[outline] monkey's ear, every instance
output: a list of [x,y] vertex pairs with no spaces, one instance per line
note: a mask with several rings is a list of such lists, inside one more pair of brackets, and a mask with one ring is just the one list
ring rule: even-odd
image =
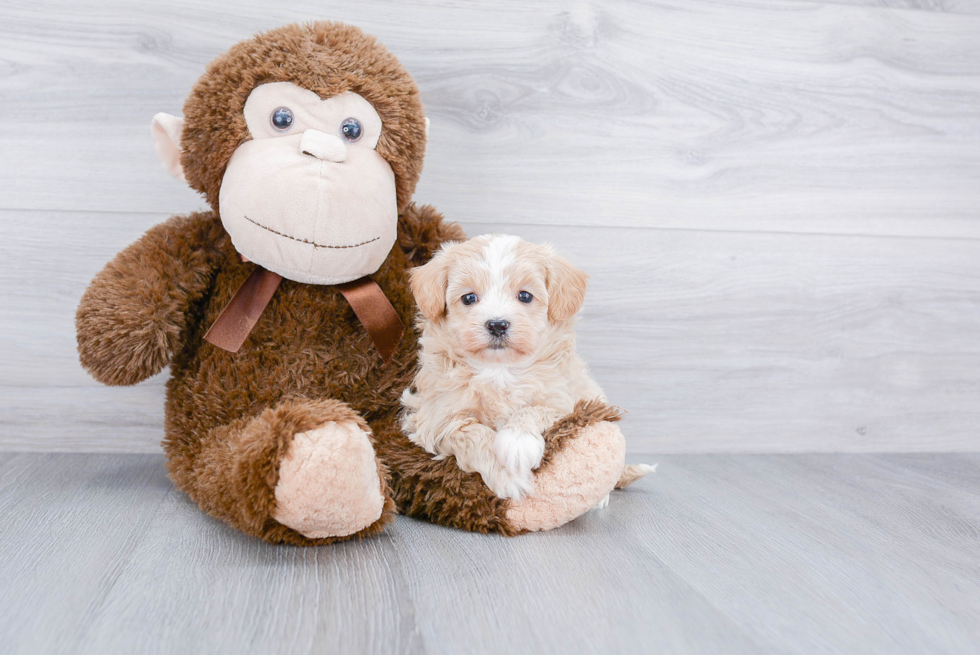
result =
[[552,252],[547,265],[547,274],[546,285],[549,297],[548,306],[548,315],[551,320],[556,322],[568,319],[575,315],[581,308],[584,301],[588,277],[586,273],[574,266],[562,257]]
[[177,179],[186,182],[180,161],[181,153],[180,141],[184,120],[185,119],[164,113],[158,113],[153,117],[151,128],[156,153],[161,163],[168,173]]
[[410,286],[420,311],[427,319],[435,321],[446,312],[446,297],[450,260],[445,251],[441,250],[427,263],[409,270]]

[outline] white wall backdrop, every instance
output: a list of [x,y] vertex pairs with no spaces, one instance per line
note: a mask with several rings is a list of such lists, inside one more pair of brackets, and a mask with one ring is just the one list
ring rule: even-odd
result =
[[155,111],[179,113],[183,99],[210,59],[257,31],[300,20],[335,19],[354,23],[380,38],[415,75],[432,122],[426,168],[415,199],[436,205],[473,234],[499,230],[553,243],[593,276],[580,327],[580,346],[613,401],[630,411],[624,426],[631,452],[980,450],[980,2],[947,0],[673,0],[661,2],[487,1],[383,2],[379,0],[133,2],[124,0],[2,2],[0,11],[0,450],[156,451],[162,434],[163,375],[133,388],[103,388],[77,365],[72,316],[83,289],[104,263],[153,224],[204,203],[166,174],[155,160],[148,125]]

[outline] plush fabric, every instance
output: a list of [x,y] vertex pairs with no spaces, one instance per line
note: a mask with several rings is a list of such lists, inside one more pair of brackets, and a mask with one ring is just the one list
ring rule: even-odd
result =
[[[315,93],[290,82],[276,82],[258,85],[248,96],[243,111],[249,133],[252,138],[272,138],[304,133],[307,129],[320,125],[330,125],[335,128],[328,134],[340,137],[339,129],[344,119],[354,117],[358,119],[363,129],[359,138],[349,145],[373,150],[379,141],[383,126],[381,118],[370,103],[358,94],[349,92],[324,99]],[[272,111],[282,106],[288,107],[293,114],[291,126],[284,130],[275,127],[270,120]]]
[[[273,139],[255,139],[240,146],[229,161],[224,180],[231,193],[221,192],[222,221],[238,251],[250,260],[289,279],[312,284],[341,284],[374,273],[390,251],[396,237],[397,214],[392,171],[386,161],[371,148],[347,147],[345,164],[332,164],[311,156],[297,156],[279,147],[283,139],[299,154],[301,134]],[[276,170],[280,174],[268,180],[269,170]]]
[[[285,278],[236,354],[204,342],[204,334],[255,267],[237,248],[218,216],[223,179],[237,150],[252,139],[242,109],[253,88],[266,83],[292,83],[324,99],[355,93],[371,104],[384,126],[373,151],[394,178],[395,198],[389,238],[393,243],[372,275],[405,325],[411,327],[416,310],[408,282],[408,270],[429,260],[443,242],[466,238],[459,226],[447,222],[431,207],[409,202],[422,166],[426,124],[417,88],[397,60],[372,38],[351,27],[335,23],[315,23],[274,29],[237,45],[210,65],[188,98],[179,145],[173,135],[180,122],[156,119],[154,133],[165,166],[174,173],[174,148],[180,148],[180,172],[210,203],[212,210],[168,219],[121,252],[97,275],[82,297],[75,320],[81,364],[98,380],[111,385],[132,385],[168,367],[164,448],[171,480],[206,512],[241,531],[274,543],[316,545],[378,533],[397,511],[459,528],[511,535],[559,522],[553,509],[526,511],[518,521],[508,518],[509,503],[495,497],[475,474],[461,472],[452,460],[436,460],[408,440],[398,429],[399,396],[414,376],[417,358],[417,334],[409,327],[390,362],[383,363],[370,337],[337,287]],[[594,453],[567,447],[581,432],[613,416],[605,405],[578,409],[555,429],[540,474],[542,488],[579,484],[578,505],[596,504],[608,491],[594,485]],[[609,436],[602,456],[622,468]],[[603,442],[590,436],[583,445]],[[315,113],[320,101],[309,100]]]
[[204,194],[212,209],[219,210],[218,200],[224,168],[235,149],[249,138],[245,125],[244,106],[251,91],[262,83],[291,82],[314,92],[321,98],[329,98],[348,92],[359,94],[375,108],[385,128],[375,150],[390,164],[396,178],[398,212],[402,212],[410,201],[421,172],[425,148],[425,118],[418,87],[397,59],[374,38],[349,25],[323,21],[274,29],[237,44],[212,62],[194,87],[184,106],[185,123],[181,141],[183,147],[182,166],[188,184]]
[[[442,483],[443,462],[433,462],[428,454],[411,444],[409,449],[385,448],[382,441],[403,439],[395,426],[399,394],[410,383],[416,363],[416,333],[409,328],[392,361],[384,366],[370,338],[337,288],[284,280],[238,353],[229,353],[202,340],[204,333],[255,266],[242,261],[217,217],[211,212],[173,218],[157,226],[120,254],[99,273],[82,298],[77,315],[78,341],[82,364],[97,379],[109,384],[133,384],[158,372],[168,363],[172,371],[167,386],[164,445],[172,480],[207,512],[247,533],[272,541],[308,545],[328,543],[336,538],[311,538],[273,519],[280,464],[288,455],[296,434],[309,432],[331,422],[361,421],[370,432],[380,459],[380,484],[387,503],[380,519],[354,534],[361,536],[379,531],[395,511],[394,497],[407,498],[390,490],[385,452],[429,472],[425,487],[433,491]],[[397,243],[373,279],[379,284],[405,324],[411,326],[415,310],[407,279],[407,268],[425,262],[444,240],[466,238],[458,226],[446,223],[433,208],[410,205],[399,218]],[[484,512],[503,515],[485,496],[493,496],[483,487]],[[447,484],[454,489],[457,481],[450,470]],[[497,519],[482,518],[479,527]]]
[[341,537],[355,533],[366,525],[371,525],[381,517],[386,500],[382,492],[375,453],[367,432],[355,421],[328,423],[307,432],[296,433],[287,456],[280,462],[279,477],[274,490],[275,508],[272,515],[278,522],[289,525],[310,538]]
[[151,134],[158,159],[169,174],[178,180],[186,182],[180,162],[181,152],[179,145],[180,137],[183,127],[183,119],[162,112],[155,115],[151,123]]
[[[292,83],[281,82],[258,85],[249,95],[243,110],[250,139],[240,145],[228,161],[219,195],[221,219],[236,249],[246,258],[291,280],[314,284],[341,284],[376,272],[395,242],[397,221],[396,180],[390,164],[375,149],[382,133],[382,121],[372,106],[361,96],[349,92],[325,99]],[[357,120],[362,129],[357,141],[342,140],[342,124],[349,119]],[[279,107],[290,111],[293,120],[286,129],[276,129],[270,116]]]
[[[506,519],[517,529],[529,531],[549,530],[569,522],[597,505],[597,498],[605,498],[618,482],[623,471],[625,456],[625,441],[618,427],[611,422],[600,422],[580,429],[574,438],[565,445],[566,457],[554,460],[549,468],[541,470],[535,477],[535,493],[512,505],[506,512]],[[582,475],[581,462],[586,459],[592,462],[587,475]]]
[[537,531],[551,529],[574,519],[602,502],[621,478],[625,459],[625,441],[616,424],[621,418],[621,411],[598,400],[578,402],[572,412],[554,424],[545,434],[545,452],[535,478],[535,494],[509,507],[505,515],[507,520],[514,528],[524,531]]

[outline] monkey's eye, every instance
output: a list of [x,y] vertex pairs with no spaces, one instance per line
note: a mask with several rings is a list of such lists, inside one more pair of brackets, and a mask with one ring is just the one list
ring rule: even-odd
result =
[[361,123],[355,118],[350,117],[344,120],[341,125],[340,131],[343,138],[349,142],[355,142],[361,138],[363,132]]
[[477,302],[479,297],[474,293],[467,293],[461,297],[461,302],[465,305],[471,305]]
[[288,107],[279,107],[273,111],[270,117],[271,123],[276,130],[284,132],[290,129],[293,123],[294,118],[293,113]]
[[532,302],[533,298],[532,294],[526,291],[522,290],[518,293],[517,297],[520,302],[527,304]]

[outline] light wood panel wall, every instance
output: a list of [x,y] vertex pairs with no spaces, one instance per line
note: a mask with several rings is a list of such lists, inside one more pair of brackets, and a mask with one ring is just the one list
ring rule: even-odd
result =
[[356,23],[391,47],[418,80],[432,125],[425,172],[415,198],[434,204],[472,233],[504,231],[554,243],[593,277],[580,328],[580,346],[613,400],[630,411],[624,427],[632,452],[980,450],[980,3],[932,0],[825,2],[774,0],[630,2],[231,2],[56,2],[0,4],[0,449],[155,451],[162,432],[162,376],[131,389],[105,389],[87,378],[76,362],[72,321],[75,304],[88,281],[112,255],[166,216],[199,208],[203,201],[164,173],[154,157],[147,124],[156,111],[179,113],[184,97],[209,60],[256,31],[298,20],[329,18]]

